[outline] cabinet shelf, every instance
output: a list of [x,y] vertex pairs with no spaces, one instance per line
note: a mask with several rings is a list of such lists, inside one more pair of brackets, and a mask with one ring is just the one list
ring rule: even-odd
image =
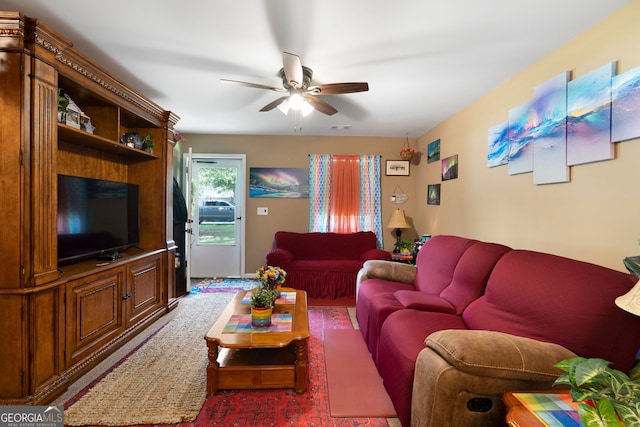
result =
[[83,131],[58,122],[58,131],[59,139],[78,145],[90,147],[98,150],[115,153],[121,156],[130,158],[147,159],[159,159],[157,155],[139,149],[133,148],[119,142]]

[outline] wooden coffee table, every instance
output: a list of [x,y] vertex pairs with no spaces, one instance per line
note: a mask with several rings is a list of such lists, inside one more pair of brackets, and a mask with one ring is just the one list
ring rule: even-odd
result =
[[282,292],[296,292],[295,304],[276,304],[274,314],[288,313],[292,315],[291,331],[279,332],[224,332],[225,327],[234,314],[250,314],[249,304],[241,304],[247,291],[239,291],[205,336],[208,352],[209,363],[207,369],[207,397],[222,389],[294,388],[297,394],[303,394],[307,387],[307,341],[310,335],[309,329],[306,292],[289,288],[282,288]]

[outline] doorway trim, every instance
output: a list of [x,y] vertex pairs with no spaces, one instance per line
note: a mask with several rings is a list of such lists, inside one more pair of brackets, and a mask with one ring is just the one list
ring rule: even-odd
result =
[[[240,173],[243,181],[241,186],[239,186],[237,197],[242,200],[241,212],[236,212],[236,216],[241,216],[240,225],[241,234],[240,245],[240,277],[247,277],[245,270],[246,249],[246,181],[247,177],[246,168],[246,154],[227,154],[205,153],[193,153],[190,149],[190,153],[185,153],[183,157],[185,168],[183,175],[186,183],[183,187],[183,192],[190,192],[192,186],[188,178],[190,170],[194,161],[199,160],[226,159],[240,160]],[[186,237],[187,245],[187,267],[190,272],[193,234],[188,231]],[[191,207],[188,205],[189,219],[191,219]],[[185,195],[185,200],[191,200],[191,195]],[[187,228],[191,229],[191,226]]]

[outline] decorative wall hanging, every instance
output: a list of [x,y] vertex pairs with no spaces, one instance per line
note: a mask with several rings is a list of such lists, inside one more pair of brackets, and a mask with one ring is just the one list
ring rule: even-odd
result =
[[454,155],[442,160],[441,166],[442,180],[444,181],[458,178],[458,155]]
[[[640,66],[615,76],[616,62],[611,62],[569,82],[570,72],[564,72],[534,88],[534,99],[508,111],[508,122],[499,124],[488,129],[488,144],[487,165],[491,167],[508,164],[508,174],[533,172],[533,182],[537,184],[568,182],[570,178],[569,167],[586,163],[613,159],[615,155],[613,143],[640,137]],[[505,156],[505,143],[508,147]]]
[[612,83],[612,118],[611,141],[618,142],[635,138],[640,137],[640,67],[637,67],[614,77]]
[[441,184],[429,184],[427,187],[427,204],[430,205],[440,205],[440,200]]
[[510,110],[509,111],[509,125],[508,129],[509,147],[509,154],[508,173],[511,175],[530,172],[533,172],[533,148],[531,144],[531,137],[529,133],[530,129],[530,125],[533,120],[532,101],[530,100]]
[[532,107],[536,118],[535,125],[532,129],[533,141],[533,183],[538,184],[544,184],[564,182],[569,182],[569,168],[567,164],[567,135],[566,131],[567,115],[567,85],[570,73],[566,71],[538,86],[534,90],[534,101]]
[[438,139],[428,144],[427,151],[427,163],[431,163],[440,160],[440,139]]
[[615,68],[615,63],[612,62],[568,83],[567,151],[567,162],[569,166],[604,160],[614,159],[614,148],[611,142],[611,83]]
[[399,185],[396,185],[394,191],[390,196],[390,201],[395,204],[401,204],[405,203],[408,199],[408,195],[403,192]]
[[309,168],[250,168],[249,178],[250,186],[250,197],[261,198],[309,198]]
[[410,162],[407,160],[386,160],[386,166],[385,175],[390,176],[410,176]]
[[509,159],[508,154],[509,147],[508,130],[508,121],[506,121],[489,129],[488,136],[488,167],[493,167],[507,164]]
[[408,134],[407,136],[404,143],[404,144],[399,153],[402,160],[411,160],[413,157],[416,151],[415,149],[410,147],[409,143]]

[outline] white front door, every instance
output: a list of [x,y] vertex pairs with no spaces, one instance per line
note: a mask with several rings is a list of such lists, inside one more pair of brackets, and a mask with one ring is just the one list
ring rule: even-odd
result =
[[242,277],[244,268],[244,197],[245,155],[192,154],[191,169],[192,180],[190,186],[191,194],[189,207],[191,214],[193,235],[191,236],[190,259],[189,265],[191,277],[200,278],[225,277]]

